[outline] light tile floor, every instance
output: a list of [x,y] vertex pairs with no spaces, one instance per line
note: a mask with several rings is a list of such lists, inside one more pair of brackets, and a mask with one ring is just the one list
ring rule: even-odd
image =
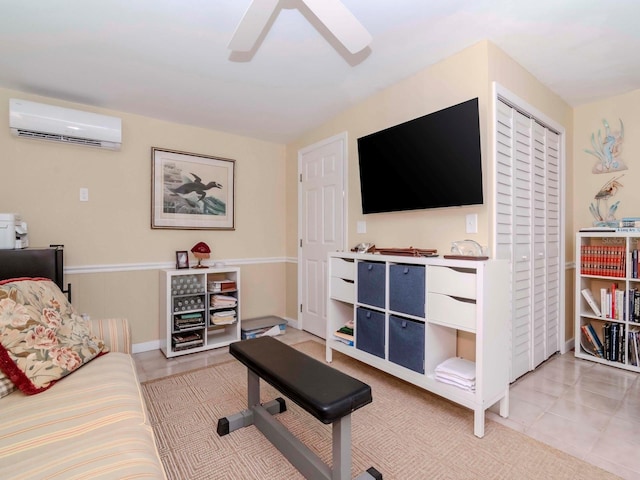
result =
[[[572,351],[564,355],[554,355],[537,369],[514,382],[510,389],[510,418],[504,419],[497,415],[497,406],[487,413],[487,417],[595,465],[628,480],[640,478],[640,375],[626,371],[575,358]],[[140,381],[146,381],[234,359],[225,347],[215,350],[168,359],[158,350],[136,354],[134,356]],[[306,340],[315,340],[323,343],[322,339],[289,327],[286,334],[277,338],[290,344]]]

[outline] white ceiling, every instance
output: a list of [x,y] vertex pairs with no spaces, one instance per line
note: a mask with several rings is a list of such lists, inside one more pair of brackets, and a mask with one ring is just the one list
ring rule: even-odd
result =
[[574,106],[640,88],[640,0],[342,0],[374,38],[369,49],[350,56],[303,8],[286,8],[296,4],[295,0],[286,1],[253,55],[229,51],[227,45],[250,0],[0,0],[0,86],[40,95],[283,143],[291,140],[366,97],[485,38],[493,42],[567,102]]

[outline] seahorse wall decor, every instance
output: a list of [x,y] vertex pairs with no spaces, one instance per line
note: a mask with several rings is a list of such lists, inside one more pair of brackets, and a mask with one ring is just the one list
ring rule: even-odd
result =
[[617,226],[616,214],[620,201],[617,201],[610,205],[609,204],[609,200],[614,196],[623,185],[618,181],[625,175],[623,174],[608,180],[596,194],[594,198],[596,202],[590,204],[589,209],[594,219],[593,226]]
[[619,118],[620,126],[620,131],[611,131],[610,127],[606,119],[602,120],[605,130],[604,138],[600,129],[597,131],[597,140],[594,132],[591,136],[591,144],[594,150],[585,149],[585,152],[596,157],[598,160],[592,169],[592,173],[597,174],[601,174],[625,170],[628,168],[620,157],[622,147],[622,143],[624,139],[624,126],[622,120]]

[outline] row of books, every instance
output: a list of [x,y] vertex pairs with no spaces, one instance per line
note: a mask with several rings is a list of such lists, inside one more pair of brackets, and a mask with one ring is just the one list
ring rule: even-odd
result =
[[198,327],[204,326],[205,322],[203,312],[193,312],[195,313],[190,313],[178,315],[174,315],[174,330],[183,330]]
[[183,334],[181,333],[172,335],[173,351],[178,351],[198,347],[203,345],[204,341],[202,335],[198,332],[191,332]]
[[626,273],[625,269],[626,249],[624,245],[581,245],[580,256],[580,271],[582,275],[594,275],[616,277],[625,277]]
[[617,283],[613,282],[610,288],[600,288],[600,301],[598,303],[590,289],[586,288],[580,291],[593,312],[597,317],[614,319],[622,321],[627,320],[633,322],[640,323],[640,289],[636,288],[632,288],[627,291],[618,288]]
[[334,339],[346,344],[346,345],[353,346],[354,344],[354,324],[353,319],[344,325],[334,333]]
[[583,350],[590,354],[609,361],[625,363],[625,325],[613,322],[606,322],[602,328],[602,337],[598,334],[593,326],[589,323],[581,326],[582,333],[581,340],[581,345]]

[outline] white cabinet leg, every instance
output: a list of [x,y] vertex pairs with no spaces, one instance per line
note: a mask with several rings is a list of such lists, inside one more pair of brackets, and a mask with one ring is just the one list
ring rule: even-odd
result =
[[505,394],[505,396],[500,400],[499,411],[500,416],[504,418],[507,418],[509,414],[509,387],[507,387]]
[[480,438],[484,437],[485,415],[483,409],[478,409],[474,411],[474,435]]

